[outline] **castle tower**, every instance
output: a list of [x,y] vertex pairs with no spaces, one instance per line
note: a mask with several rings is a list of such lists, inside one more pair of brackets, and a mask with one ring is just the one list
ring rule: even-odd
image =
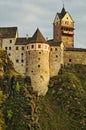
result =
[[62,41],[64,45],[64,47],[69,48],[73,48],[74,46],[74,22],[70,14],[65,10],[64,5],[61,11],[61,13],[57,13],[54,20],[53,25],[53,37],[54,41],[58,41],[58,42]]
[[27,44],[26,47],[26,53],[27,57],[26,55],[27,60],[26,58],[27,70],[27,75],[31,77],[31,82],[34,92],[35,90],[38,94],[39,95],[45,95],[48,89],[49,75],[49,46],[43,36],[39,30],[40,29],[37,29],[30,41],[31,42]]

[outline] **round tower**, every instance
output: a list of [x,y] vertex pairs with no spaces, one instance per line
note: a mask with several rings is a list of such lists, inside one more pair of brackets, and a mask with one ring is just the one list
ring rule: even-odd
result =
[[39,95],[45,95],[48,89],[49,75],[49,46],[43,36],[39,30],[40,29],[37,29],[30,41],[31,42],[27,44],[26,47],[26,53],[27,57],[26,55],[27,72],[26,72],[28,76],[32,77],[31,78],[31,82],[34,92],[35,90],[38,94]]

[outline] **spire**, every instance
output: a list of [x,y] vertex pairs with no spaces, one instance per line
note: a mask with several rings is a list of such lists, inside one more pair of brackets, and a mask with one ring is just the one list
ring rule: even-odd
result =
[[33,36],[32,37],[30,42],[33,43],[46,43],[46,41],[39,29],[37,27],[37,29]]

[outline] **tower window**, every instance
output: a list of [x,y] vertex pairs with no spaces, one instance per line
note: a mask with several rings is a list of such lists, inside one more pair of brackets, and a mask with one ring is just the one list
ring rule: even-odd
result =
[[56,59],[58,56],[59,55],[56,55]]
[[19,61],[20,60],[16,59],[16,63],[19,63]]
[[54,49],[51,48],[50,50],[52,51]]
[[40,58],[37,59],[40,60]]
[[70,62],[73,60],[69,59],[69,63]]
[[8,55],[11,56],[10,52]]
[[40,68],[40,65],[38,65],[38,68]]
[[11,47],[9,47],[9,50],[11,50]]
[[25,60],[21,60],[22,64],[24,61]]
[[7,50],[7,47],[5,47],[5,50]]
[[38,53],[41,54],[41,52]]
[[38,48],[41,48],[41,45],[38,45]]
[[31,45],[31,48],[34,48],[34,45]]
[[28,45],[27,48],[28,50]]
[[57,51],[57,48],[55,48],[55,51]]

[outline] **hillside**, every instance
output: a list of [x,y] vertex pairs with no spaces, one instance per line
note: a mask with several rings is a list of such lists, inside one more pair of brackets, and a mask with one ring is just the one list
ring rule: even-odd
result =
[[79,130],[85,130],[86,128],[86,66],[77,65],[70,67],[61,69],[61,70],[58,76],[51,78],[49,86],[49,90],[46,96],[41,98],[40,103],[41,113],[40,111],[39,121],[42,128],[42,130]]
[[0,130],[85,130],[86,128],[86,66],[82,65],[78,65],[67,67],[61,68],[61,69],[58,76],[51,78],[49,84],[49,90],[45,96],[43,97],[38,97],[36,93],[34,93],[31,86],[31,82],[29,77],[22,77],[14,70],[12,62],[9,59],[4,51],[1,51],[0,54],[0,106]]

